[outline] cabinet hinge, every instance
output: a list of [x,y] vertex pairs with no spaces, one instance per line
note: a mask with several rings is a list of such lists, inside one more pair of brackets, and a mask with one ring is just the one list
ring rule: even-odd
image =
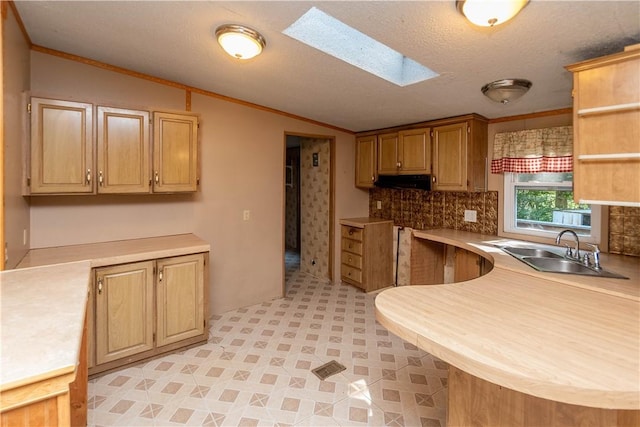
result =
[[156,333],[153,333],[152,336],[152,340],[155,344],[156,340]]
[[152,274],[155,275],[156,273],[156,267],[154,266],[152,270]]
[[26,180],[27,184],[27,187],[30,187],[31,183],[31,178],[29,177],[28,176]]
[[27,110],[28,114],[31,114],[32,110],[32,105],[33,104],[29,103],[27,105]]
[[197,186],[201,185],[200,184],[200,180],[201,179],[197,178],[196,181]]

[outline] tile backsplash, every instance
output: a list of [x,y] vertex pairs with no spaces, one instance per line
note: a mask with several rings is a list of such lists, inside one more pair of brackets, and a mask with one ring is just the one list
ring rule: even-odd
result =
[[[410,189],[376,188],[370,189],[369,196],[369,216],[376,218],[383,218],[392,219],[395,225],[420,229],[445,228],[493,235],[497,235],[498,225],[498,193],[493,191],[487,192],[445,192]],[[464,210],[475,210],[477,214],[477,222],[464,222]],[[376,208],[380,201],[381,209]]]
[[635,256],[640,256],[640,208],[632,207],[627,207],[611,206],[609,209],[609,252],[611,253]]

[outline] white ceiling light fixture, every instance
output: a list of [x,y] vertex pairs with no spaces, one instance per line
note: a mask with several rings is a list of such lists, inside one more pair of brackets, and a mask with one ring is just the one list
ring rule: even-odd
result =
[[524,79],[505,79],[492,82],[485,85],[481,88],[482,93],[494,101],[499,103],[506,104],[519,98],[525,94],[532,87],[532,82]]
[[217,28],[215,32],[218,42],[225,51],[231,56],[242,60],[250,59],[260,54],[266,46],[266,41],[262,35],[255,30],[242,25],[230,24],[225,24]]
[[528,4],[529,0],[456,0],[456,6],[459,12],[463,14],[469,21],[478,26],[492,27],[503,23],[511,19],[515,16]]

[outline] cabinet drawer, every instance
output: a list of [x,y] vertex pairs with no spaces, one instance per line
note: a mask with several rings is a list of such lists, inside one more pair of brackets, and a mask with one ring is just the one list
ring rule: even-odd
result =
[[363,252],[362,247],[363,249],[362,242],[354,240],[343,238],[342,241],[342,249],[343,251],[347,251],[355,254],[362,255]]
[[341,263],[353,267],[360,269],[362,269],[362,257],[359,255],[354,254],[346,251],[342,251],[341,256]]
[[349,266],[345,264],[341,264],[341,274],[342,278],[348,281],[358,283],[358,284],[362,283],[362,271],[356,268]]
[[364,229],[347,226],[342,226],[342,237],[362,241],[363,239],[363,230]]

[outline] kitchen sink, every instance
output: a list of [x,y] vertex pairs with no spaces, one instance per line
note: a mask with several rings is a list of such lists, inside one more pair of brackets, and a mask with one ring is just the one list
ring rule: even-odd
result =
[[536,248],[512,247],[501,247],[502,250],[515,257],[518,258],[525,256],[532,257],[561,258],[562,256],[548,250]]
[[549,250],[539,248],[517,247],[504,246],[500,248],[505,252],[538,271],[546,272],[572,274],[611,278],[628,279],[627,277],[602,269],[598,269],[583,264],[577,260],[567,258]]

